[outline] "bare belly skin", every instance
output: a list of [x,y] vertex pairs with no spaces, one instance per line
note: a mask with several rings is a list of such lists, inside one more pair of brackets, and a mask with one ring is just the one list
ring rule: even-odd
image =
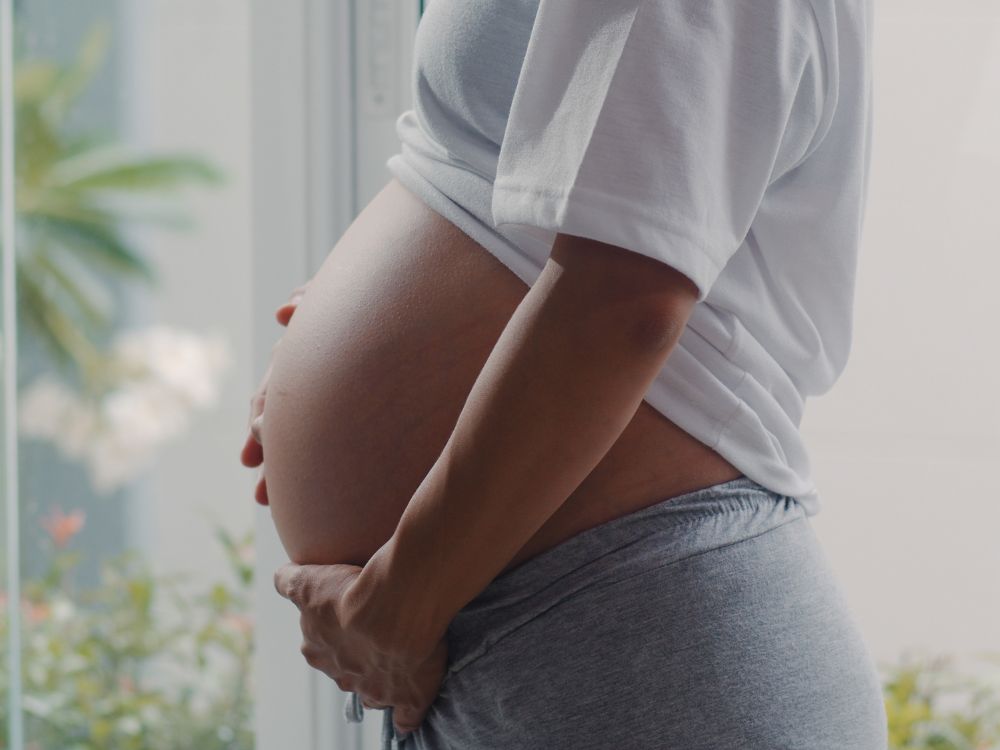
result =
[[[407,503],[444,446],[483,364],[528,288],[513,272],[393,178],[359,215],[323,262],[275,351],[261,432],[272,516],[289,558],[298,563],[363,563],[391,536]],[[506,566],[505,571],[586,529],[671,497],[743,476],[737,468],[644,402],[620,438],[588,477]]]

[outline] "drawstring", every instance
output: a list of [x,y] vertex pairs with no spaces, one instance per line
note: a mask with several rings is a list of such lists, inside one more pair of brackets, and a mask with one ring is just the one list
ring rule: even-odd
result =
[[[403,750],[406,738],[398,735],[393,723],[392,706],[383,709],[383,722],[381,740],[383,750]],[[346,720],[351,723],[362,723],[365,709],[357,692],[350,692],[345,703],[344,712]]]
[[348,695],[344,710],[346,720],[351,723],[361,723],[363,720],[363,715],[364,709],[359,696],[356,692],[352,692]]

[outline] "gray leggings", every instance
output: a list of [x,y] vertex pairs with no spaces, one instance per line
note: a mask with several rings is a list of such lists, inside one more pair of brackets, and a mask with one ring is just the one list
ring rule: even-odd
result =
[[886,750],[887,724],[879,676],[861,633],[804,510],[793,498],[778,495],[746,477],[741,478],[674,497],[587,530],[499,576],[458,614],[448,629],[449,663],[439,694],[419,729],[397,744],[392,732],[391,709],[384,709],[383,746],[412,750],[588,750],[664,748],[674,750]]

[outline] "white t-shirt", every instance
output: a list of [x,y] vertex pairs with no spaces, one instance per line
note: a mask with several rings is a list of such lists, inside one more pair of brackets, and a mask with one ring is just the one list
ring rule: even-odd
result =
[[872,122],[871,0],[431,0],[418,26],[414,58],[413,106],[395,122],[402,148],[386,162],[391,173],[531,285],[545,264],[557,232],[593,238],[660,260],[689,276],[699,289],[698,302],[677,345],[644,397],[648,403],[760,484],[800,501],[810,516],[819,512],[819,495],[799,428],[806,398],[827,392],[845,368],[851,344],[856,262],[865,208]]

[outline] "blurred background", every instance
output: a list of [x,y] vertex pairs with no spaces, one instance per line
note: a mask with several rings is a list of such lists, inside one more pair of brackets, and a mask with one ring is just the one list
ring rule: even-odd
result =
[[[412,0],[0,0],[0,293],[3,297],[0,607],[0,748],[15,750],[377,748],[382,712],[369,711],[362,726],[343,722],[343,693],[300,658],[297,613],[272,590],[270,574],[284,559],[267,511],[252,502],[256,475],[239,464],[251,398],[279,330],[272,311],[315,270],[357,213],[390,178],[384,161],[397,150],[394,119],[409,106],[411,40],[425,3]],[[803,425],[824,507],[813,521],[883,673],[893,748],[1000,748],[1000,489],[993,482],[1000,465],[1000,337],[1000,294],[1000,6],[993,0],[877,0],[875,36],[875,142],[850,363],[833,392],[808,404]]]

